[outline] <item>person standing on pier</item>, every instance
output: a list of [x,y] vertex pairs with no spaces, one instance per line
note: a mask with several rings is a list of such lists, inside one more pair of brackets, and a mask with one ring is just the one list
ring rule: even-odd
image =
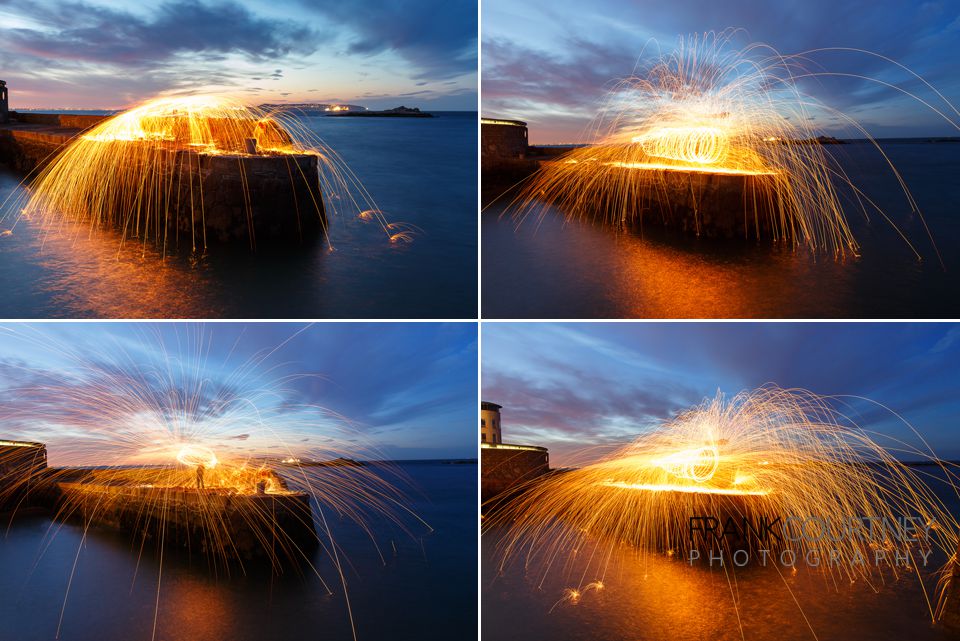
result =
[[198,490],[204,490],[204,478],[205,468],[202,464],[197,466],[196,473],[196,481]]

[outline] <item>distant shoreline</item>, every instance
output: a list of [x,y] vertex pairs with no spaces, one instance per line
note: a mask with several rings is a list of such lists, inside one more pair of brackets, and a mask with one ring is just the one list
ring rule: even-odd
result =
[[[843,144],[870,144],[875,143],[902,144],[919,144],[960,143],[960,137],[938,136],[923,136],[919,137],[894,137],[867,139],[868,138],[841,138],[836,140]],[[598,143],[550,143],[530,142],[529,147],[550,148],[575,148],[588,147]]]

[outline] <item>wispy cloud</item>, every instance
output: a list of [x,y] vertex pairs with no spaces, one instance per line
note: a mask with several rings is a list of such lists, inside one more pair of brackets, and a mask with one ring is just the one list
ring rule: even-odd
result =
[[720,392],[731,395],[771,383],[790,388],[803,388],[822,395],[836,396],[854,420],[867,427],[918,444],[909,427],[890,410],[898,413],[919,430],[942,456],[960,456],[953,418],[960,409],[960,375],[955,366],[960,349],[951,325],[825,324],[737,324],[588,323],[582,324],[500,324],[483,326],[483,398],[503,405],[504,441],[548,445],[559,465],[584,448],[627,443],[643,431]]
[[[483,111],[531,120],[554,137],[572,139],[585,130],[601,103],[604,91],[610,82],[630,75],[638,58],[672,50],[678,36],[743,27],[739,45],[762,41],[783,54],[796,54],[825,47],[844,47],[874,52],[903,63],[943,91],[954,103],[960,102],[960,81],[950,63],[960,51],[960,5],[955,1],[914,4],[860,0],[838,3],[827,0],[791,0],[768,4],[759,12],[756,3],[744,0],[716,3],[689,0],[625,3],[612,0],[584,3],[569,0],[528,2],[521,7],[497,0],[484,4]],[[919,91],[928,98],[932,93],[912,76],[879,57],[849,51],[811,54],[810,68],[846,74],[801,82],[801,88],[829,107],[849,113],[875,134],[958,133],[929,109],[881,83],[891,83],[908,91]],[[532,129],[531,134],[541,140],[548,138]],[[838,122],[816,123],[822,127],[835,126]]]

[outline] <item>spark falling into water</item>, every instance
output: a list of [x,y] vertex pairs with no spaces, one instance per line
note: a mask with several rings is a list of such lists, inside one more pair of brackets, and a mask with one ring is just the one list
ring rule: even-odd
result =
[[[134,237],[144,244],[151,242],[165,254],[185,238],[193,252],[206,251],[208,242],[201,164],[208,158],[222,156],[235,159],[239,183],[230,188],[238,190],[244,203],[246,224],[251,247],[256,247],[250,196],[252,175],[246,164],[254,157],[272,157],[285,160],[291,191],[309,194],[303,203],[294,199],[298,224],[313,218],[313,227],[322,226],[328,247],[333,248],[326,225],[328,214],[363,212],[356,218],[377,223],[391,242],[408,242],[416,230],[405,223],[389,223],[370,195],[339,155],[326,145],[291,112],[268,112],[223,96],[193,95],[157,98],[112,117],[77,136],[30,181],[29,191],[7,204],[5,216],[34,218],[55,231],[61,221],[72,221],[91,228],[112,227],[122,231],[124,240]],[[297,157],[315,157],[319,171],[307,170]]]
[[[37,354],[52,353],[69,364],[56,370],[25,364],[13,365],[17,383],[8,384],[0,403],[5,441],[0,441],[0,504],[16,504],[55,492],[59,497],[47,536],[54,538],[66,520],[80,524],[85,538],[94,525],[117,518],[130,535],[138,566],[143,555],[156,555],[162,578],[164,548],[201,533],[203,565],[215,573],[228,575],[263,562],[276,574],[293,571],[316,575],[330,595],[341,594],[356,638],[344,565],[348,562],[334,532],[334,524],[341,521],[359,529],[386,563],[373,525],[385,526],[411,538],[431,529],[411,511],[401,485],[408,483],[404,474],[388,463],[359,464],[354,461],[383,459],[344,415],[300,400],[299,388],[315,377],[278,372],[290,366],[276,361],[276,353],[300,331],[276,347],[258,352],[236,367],[211,358],[212,334],[186,332],[171,346],[156,335],[142,333],[134,343],[119,340],[94,357],[85,348],[54,339],[40,330],[25,327],[3,330],[3,335]],[[40,451],[16,441],[43,439],[57,465],[49,468],[26,455]],[[312,561],[317,547],[334,576]],[[181,519],[186,511],[194,515],[186,533]],[[156,615],[163,597],[162,581],[158,578]],[[69,586],[64,596],[63,611],[70,605]],[[225,372],[224,377],[213,378],[212,371]],[[155,355],[145,359],[143,349]]]
[[[801,516],[840,529],[861,516],[893,523],[900,517],[917,517],[929,530],[929,537],[899,540],[885,531],[882,536],[828,536],[764,541],[772,558],[790,549],[795,558],[831,559],[816,569],[836,588],[858,580],[873,586],[905,574],[916,574],[924,590],[931,619],[939,618],[956,562],[960,525],[927,482],[944,482],[952,493],[957,492],[957,466],[939,461],[925,445],[919,449],[892,438],[890,447],[880,446],[881,435],[858,426],[828,399],[802,390],[787,390],[769,386],[728,398],[720,394],[646,432],[603,458],[576,469],[555,471],[493,501],[482,525],[484,531],[497,530],[496,563],[501,573],[511,564],[520,563],[537,586],[555,573],[575,583],[552,608],[577,602],[590,586],[600,589],[620,547],[636,550],[640,564],[650,555],[665,555],[685,564],[694,548],[706,558],[704,547],[713,545],[727,556],[729,573],[731,554],[743,541],[693,541],[690,517],[708,515],[759,524],[761,517]],[[946,566],[921,571],[922,559],[934,550],[946,556]],[[901,459],[930,462],[946,478],[900,463]],[[863,559],[875,560],[878,548],[884,552],[881,563],[862,563]],[[894,563],[897,554],[910,561],[906,566]],[[754,555],[760,542],[748,542]]]
[[[587,136],[598,142],[566,152],[556,160],[542,162],[539,170],[523,183],[506,210],[520,223],[529,216],[545,216],[544,204],[553,205],[569,219],[596,219],[620,227],[651,217],[669,220],[692,211],[693,232],[702,233],[704,215],[728,215],[742,220],[746,236],[765,235],[786,244],[840,257],[859,254],[859,246],[843,209],[844,202],[869,219],[873,213],[887,221],[919,260],[922,254],[878,204],[857,187],[818,140],[812,114],[827,112],[873,145],[900,186],[909,212],[920,219],[937,259],[942,261],[935,243],[904,180],[875,140],[856,121],[800,90],[799,79],[851,75],[809,70],[811,51],[787,56],[759,43],[738,50],[732,43],[739,30],[730,30],[680,38],[674,51],[643,59],[632,77],[619,81],[609,93]],[[847,51],[879,58],[910,74],[943,101],[932,103],[899,87],[864,76],[857,79],[877,82],[917,100],[960,131],[960,113],[937,90],[897,62],[869,52],[849,49],[822,49],[817,51]]]

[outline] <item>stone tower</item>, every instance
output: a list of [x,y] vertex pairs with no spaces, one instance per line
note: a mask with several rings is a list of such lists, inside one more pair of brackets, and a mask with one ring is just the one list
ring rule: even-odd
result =
[[482,401],[481,405],[480,422],[480,442],[483,444],[502,444],[501,423],[500,410],[502,406],[491,402]]

